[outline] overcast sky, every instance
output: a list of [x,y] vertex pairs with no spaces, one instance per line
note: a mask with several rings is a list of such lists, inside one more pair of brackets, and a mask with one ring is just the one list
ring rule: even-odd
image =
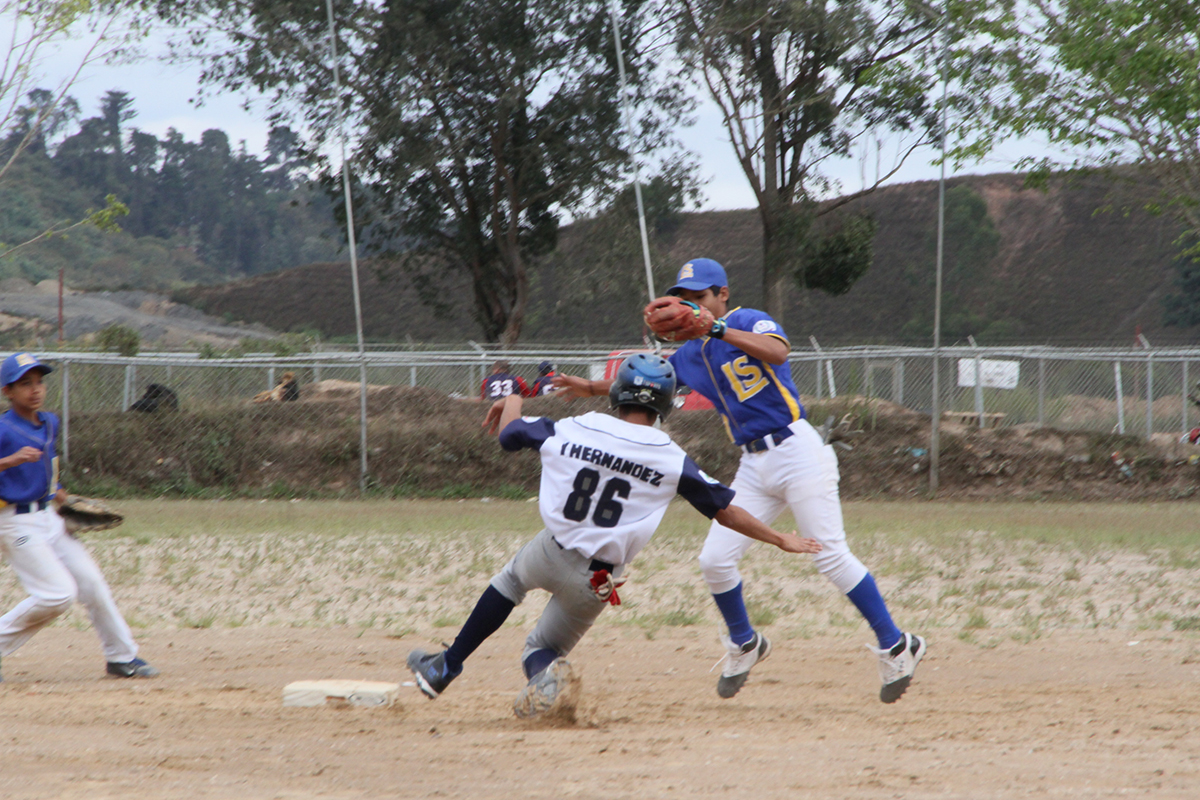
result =
[[[134,98],[137,115],[131,125],[160,137],[173,127],[190,140],[197,140],[203,131],[214,127],[225,131],[233,143],[243,142],[252,153],[262,153],[267,140],[266,105],[262,100],[220,92],[197,102],[199,71],[197,66],[174,66],[156,58],[166,48],[152,40],[148,46],[148,58],[136,63],[114,66],[100,64],[89,66],[71,90],[86,117],[97,113],[102,94],[115,88],[126,92]],[[697,123],[676,132],[686,148],[698,155],[705,184],[704,209],[754,208],[755,200],[733,155],[717,107],[706,101],[697,109]],[[877,164],[886,169],[894,159],[895,142],[883,142],[879,152],[833,165],[832,173],[845,192],[855,191],[874,179]],[[936,155],[935,148],[926,148],[910,156],[905,165],[890,183],[937,179],[940,170],[932,162]],[[1017,143],[994,155],[989,161],[960,170],[960,174],[1008,171],[1019,157],[1028,153],[1041,153],[1041,149],[1027,143]],[[61,79],[77,63],[82,46],[78,41],[62,48],[58,54],[43,63],[47,87]]]

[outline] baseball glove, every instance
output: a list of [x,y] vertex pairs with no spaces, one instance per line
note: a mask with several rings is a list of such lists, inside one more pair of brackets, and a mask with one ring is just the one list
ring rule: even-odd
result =
[[696,304],[670,295],[653,300],[643,311],[645,323],[660,340],[671,342],[680,342],[687,341],[705,336],[712,330],[715,320],[711,312]]
[[58,507],[58,512],[63,519],[66,530],[71,534],[105,530],[117,527],[123,523],[124,517],[101,500],[74,495],[68,495],[65,501]]

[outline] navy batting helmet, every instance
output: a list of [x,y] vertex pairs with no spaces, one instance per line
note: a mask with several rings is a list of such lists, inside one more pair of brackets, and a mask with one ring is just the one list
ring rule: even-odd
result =
[[638,406],[655,412],[661,419],[665,419],[672,409],[676,383],[675,370],[668,360],[654,354],[638,353],[625,359],[619,368],[609,393],[611,408],[629,405]]

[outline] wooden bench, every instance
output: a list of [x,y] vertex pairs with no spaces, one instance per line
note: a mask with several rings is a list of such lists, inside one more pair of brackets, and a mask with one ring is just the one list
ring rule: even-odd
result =
[[[947,411],[942,413],[943,420],[959,423],[968,426],[979,426],[980,416],[977,412],[958,411]],[[1006,413],[984,413],[982,416],[984,428],[993,428],[999,426],[1006,417]]]

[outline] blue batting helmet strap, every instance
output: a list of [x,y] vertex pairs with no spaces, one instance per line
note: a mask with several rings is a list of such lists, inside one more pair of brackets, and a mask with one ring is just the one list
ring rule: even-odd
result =
[[720,288],[728,285],[728,280],[723,266],[714,260],[705,258],[697,258],[689,261],[682,266],[677,274],[677,282],[667,291],[667,295],[677,295],[681,290],[700,291],[710,288]]
[[654,354],[640,353],[627,357],[619,368],[609,393],[611,408],[629,405],[638,406],[655,412],[661,419],[665,419],[672,409],[676,382],[675,369],[668,360]]

